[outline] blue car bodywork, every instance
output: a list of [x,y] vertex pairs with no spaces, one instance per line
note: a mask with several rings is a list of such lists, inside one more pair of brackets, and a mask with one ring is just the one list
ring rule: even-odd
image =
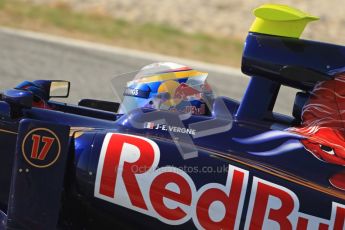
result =
[[[281,85],[286,85],[308,93],[318,82],[332,79],[345,68],[345,47],[322,43],[249,32],[243,52],[242,71],[252,77],[241,103],[221,96],[215,100],[211,116],[193,116],[183,119],[179,130],[193,130],[194,134],[185,134],[192,140],[194,155],[185,157],[181,152],[175,136],[168,129],[179,131],[167,123],[147,120],[141,122],[152,122],[152,126],[138,128],[130,121],[142,119],[153,110],[143,110],[123,115],[92,108],[49,101],[52,110],[21,106],[28,103],[12,97],[0,101],[0,208],[6,215],[1,215],[8,229],[90,229],[98,227],[111,228],[192,229],[196,228],[205,229],[278,229],[343,229],[345,217],[345,192],[330,182],[330,177],[343,172],[343,166],[327,163],[319,160],[306,150],[301,142],[304,137],[288,130],[300,123],[301,109],[306,101],[296,97],[293,116],[287,116],[273,112],[273,107]],[[124,148],[131,152],[140,152],[136,159],[125,155]],[[146,166],[138,171],[128,170],[130,166]],[[34,151],[35,138],[40,138],[40,146]],[[206,122],[213,129],[206,133],[203,127]],[[49,140],[60,140],[58,145],[51,144]],[[169,116],[166,112],[161,112],[160,117]],[[42,149],[50,143],[50,147],[46,152]],[[136,148],[132,151],[125,143]],[[38,159],[45,153],[46,158]]]

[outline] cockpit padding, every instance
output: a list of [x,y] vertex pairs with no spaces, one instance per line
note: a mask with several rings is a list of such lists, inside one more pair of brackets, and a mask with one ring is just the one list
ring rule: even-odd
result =
[[309,98],[310,94],[306,92],[297,92],[296,95],[294,103],[293,108],[292,114],[295,119],[300,123],[302,115],[302,111],[304,106]]

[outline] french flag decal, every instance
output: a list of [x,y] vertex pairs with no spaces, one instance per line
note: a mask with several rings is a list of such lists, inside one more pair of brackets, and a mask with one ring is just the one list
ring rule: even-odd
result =
[[146,122],[144,126],[144,128],[149,129],[153,129],[154,127],[154,123],[152,122]]

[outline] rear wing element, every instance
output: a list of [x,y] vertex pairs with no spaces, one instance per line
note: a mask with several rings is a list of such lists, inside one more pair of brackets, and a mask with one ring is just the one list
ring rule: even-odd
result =
[[61,195],[63,187],[69,142],[69,127],[50,123],[27,119],[23,119],[20,123],[14,162],[9,200],[8,205],[7,229],[55,229],[57,224],[60,206]]

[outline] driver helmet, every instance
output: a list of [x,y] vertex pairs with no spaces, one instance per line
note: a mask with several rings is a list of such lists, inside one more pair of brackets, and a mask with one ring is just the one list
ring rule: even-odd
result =
[[124,98],[119,111],[121,113],[127,113],[135,109],[142,108],[148,108],[153,109],[179,112],[184,113],[190,113],[196,115],[206,115],[210,114],[211,106],[213,103],[214,96],[212,91],[206,80],[208,73],[198,71],[186,66],[174,63],[166,62],[161,63],[153,63],[142,68],[135,76],[134,80],[128,82],[124,92]]

